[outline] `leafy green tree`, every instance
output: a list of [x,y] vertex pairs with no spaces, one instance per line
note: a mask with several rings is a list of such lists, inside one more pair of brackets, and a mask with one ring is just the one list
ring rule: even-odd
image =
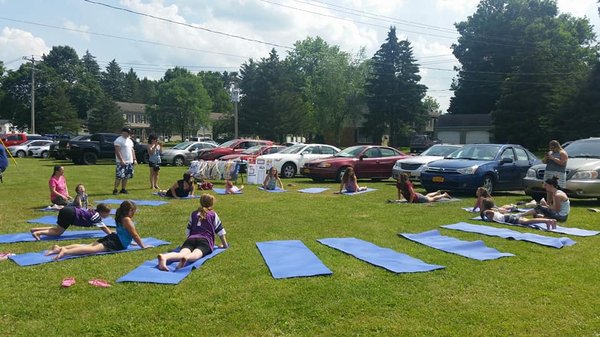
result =
[[127,74],[125,74],[124,83],[124,99],[129,102],[138,102],[136,103],[142,102],[141,99],[142,99],[140,89],[140,81],[138,77],[132,67]]
[[123,101],[125,97],[125,76],[115,59],[113,59],[107,66],[105,71],[101,72],[101,84],[104,92],[109,97],[116,101]]
[[374,141],[378,141],[380,136],[388,130],[390,135],[390,143],[395,146],[399,146],[401,142],[406,141],[412,128],[422,124],[427,119],[427,113],[424,108],[422,101],[425,96],[426,87],[418,83],[421,79],[418,66],[413,56],[412,48],[409,41],[398,41],[394,27],[391,27],[385,42],[371,59],[371,71],[366,83],[367,103],[369,110],[366,116],[366,127],[370,131]]
[[52,90],[51,94],[46,96],[41,99],[41,109],[37,111],[36,120],[36,132],[45,133],[54,133],[58,132],[77,133],[81,126],[81,120],[77,117],[77,113],[75,107],[71,103],[63,85],[58,85]]
[[115,102],[109,97],[102,95],[99,102],[98,106],[90,110],[87,120],[87,126],[90,133],[107,132],[119,132],[125,124],[125,120],[123,116],[123,113]]
[[230,95],[228,91],[229,86],[224,83],[222,74],[215,72],[200,72],[198,75],[202,81],[203,85],[205,88],[213,103],[212,110],[213,112],[226,113],[230,113],[233,109],[233,104]]
[[139,96],[140,102],[148,104],[156,104],[157,91],[156,89],[158,84],[157,81],[151,80],[145,78],[140,81]]
[[54,46],[47,55],[43,55],[42,59],[44,64],[48,67],[56,71],[57,77],[62,81],[66,82],[71,85],[75,84],[80,79],[82,71],[82,63],[74,48],[67,46]]

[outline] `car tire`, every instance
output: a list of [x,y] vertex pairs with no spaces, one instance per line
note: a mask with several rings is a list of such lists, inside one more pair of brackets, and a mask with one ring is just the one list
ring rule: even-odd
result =
[[97,155],[93,152],[92,152],[86,151],[88,152],[84,152],[82,158],[82,163],[85,165],[95,165],[97,162]]
[[20,150],[21,151],[17,151],[16,156],[19,158],[23,158],[27,155],[26,154],[24,151]]
[[44,158],[46,159],[50,156],[49,155],[48,151],[43,151],[41,154],[41,158]]
[[494,191],[495,187],[495,183],[494,178],[490,175],[489,174],[485,176],[483,180],[482,187],[484,187],[491,196]]
[[297,169],[295,164],[288,162],[289,163],[285,163],[282,167],[280,174],[282,178],[292,178],[295,176],[296,172]]
[[178,167],[184,166],[185,162],[184,158],[181,156],[176,156],[173,160],[173,165],[176,166],[180,166]]
[[337,171],[336,178],[336,182],[341,182],[342,180],[342,178],[347,168],[348,167],[342,167]]

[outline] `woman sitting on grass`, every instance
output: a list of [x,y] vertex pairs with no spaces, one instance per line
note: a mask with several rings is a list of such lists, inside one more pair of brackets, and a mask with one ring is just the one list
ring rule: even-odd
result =
[[560,222],[565,222],[567,219],[570,212],[570,201],[566,193],[561,190],[559,186],[559,178],[555,176],[546,180],[543,185],[549,196],[549,200],[541,199],[539,204],[533,209],[523,214],[524,215],[533,215],[537,218],[542,217],[554,219]]
[[227,248],[228,244],[225,236],[226,232],[217,213],[212,208],[214,204],[215,197],[209,194],[203,194],[200,198],[200,207],[191,214],[186,231],[187,239],[182,245],[180,251],[161,254],[158,255],[158,262],[157,269],[164,271],[170,271],[167,265],[170,261],[179,260],[176,269],[182,268],[189,262],[194,262],[207,255],[213,252],[215,235],[219,236],[221,243],[220,248]]
[[396,185],[398,192],[398,197],[400,200],[403,198],[409,203],[426,203],[435,202],[445,198],[449,199],[452,197],[446,192],[438,191],[430,193],[425,195],[415,192],[412,184],[407,173],[401,173],[398,178]]
[[354,170],[352,167],[348,167],[344,172],[341,181],[339,193],[353,193],[361,191],[367,190],[367,186],[360,187],[358,184],[356,175]]
[[504,214],[498,211],[494,210],[495,207],[492,199],[488,198],[483,200],[482,205],[482,209],[480,213],[481,218],[485,221],[492,221],[501,223],[505,223],[521,225],[526,225],[538,223],[542,223],[546,224],[547,230],[555,229],[557,220],[553,219],[541,218],[527,219],[523,217],[519,214]]
[[111,230],[102,222],[103,219],[108,217],[110,213],[110,208],[101,202],[97,206],[95,210],[84,208],[79,208],[72,206],[67,206],[59,210],[57,221],[57,226],[33,228],[30,231],[32,235],[36,240],[40,240],[42,235],[56,237],[62,235],[68,227],[72,225],[84,227],[90,227],[98,225],[106,234],[112,234]]
[[91,244],[75,244],[64,246],[55,245],[44,255],[51,255],[56,254],[55,259],[57,260],[65,256],[74,255],[79,255],[92,254],[107,251],[117,251],[126,249],[134,241],[141,249],[153,247],[150,245],[144,245],[138,233],[132,220],[136,210],[136,206],[134,202],[125,199],[116,212],[115,218],[116,226],[116,233],[112,233]]

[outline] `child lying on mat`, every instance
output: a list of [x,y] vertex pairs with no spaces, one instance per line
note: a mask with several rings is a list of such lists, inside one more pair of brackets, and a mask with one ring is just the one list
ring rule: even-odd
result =
[[157,269],[164,271],[169,271],[167,265],[170,261],[179,260],[176,269],[182,268],[189,262],[194,262],[203,257],[212,253],[214,246],[214,238],[216,233],[222,243],[218,248],[227,248],[228,244],[225,236],[226,232],[222,225],[219,217],[213,209],[215,197],[209,194],[202,194],[200,198],[200,207],[191,214],[186,231],[187,239],[182,245],[180,251],[161,254],[158,255],[158,262]]
[[105,251],[117,251],[125,249],[134,241],[141,249],[153,247],[150,245],[144,245],[138,233],[132,220],[136,210],[136,206],[134,202],[125,199],[116,212],[115,218],[116,226],[116,233],[112,233],[91,244],[75,244],[64,246],[55,245],[44,255],[52,255],[56,254],[55,259],[57,260],[65,256],[72,255],[80,255],[97,253]]
[[30,231],[32,235],[36,240],[40,240],[42,235],[49,236],[61,236],[67,228],[72,225],[84,227],[90,227],[98,225],[98,227],[107,234],[111,234],[112,233],[108,227],[101,221],[110,215],[110,209],[106,204],[101,203],[97,205],[96,209],[79,208],[71,206],[67,206],[59,210],[57,221],[57,226],[32,228]]
[[242,184],[239,188],[233,184],[230,180],[226,180],[225,185],[225,194],[234,194],[238,192],[243,190],[244,186]]
[[396,185],[398,193],[398,199],[401,200],[402,198],[406,199],[408,203],[426,203],[439,201],[439,200],[444,198],[451,199],[451,196],[446,192],[438,191],[429,193],[425,195],[415,192],[412,184],[407,173],[401,173],[398,178]]
[[[472,210],[472,212],[476,212],[478,210],[482,210],[482,204],[483,200],[487,199],[491,199],[493,200],[491,195],[486,188],[482,187],[478,187],[476,191],[476,195],[477,199],[475,205]],[[511,204],[507,204],[509,205],[504,205],[500,207],[494,207],[494,210],[499,211],[497,212],[503,213],[518,212],[518,206]]]
[[360,187],[358,184],[356,175],[354,170],[352,167],[348,167],[344,172],[341,181],[339,193],[341,193],[344,191],[347,193],[353,193],[361,191],[367,190],[367,186]]
[[556,229],[556,219],[551,219],[543,218],[527,219],[518,214],[504,214],[498,211],[494,211],[494,203],[492,199],[488,198],[482,201],[482,209],[480,213],[481,218],[485,221],[502,222],[513,224],[521,225],[525,225],[539,223],[545,223],[548,230],[552,229]]

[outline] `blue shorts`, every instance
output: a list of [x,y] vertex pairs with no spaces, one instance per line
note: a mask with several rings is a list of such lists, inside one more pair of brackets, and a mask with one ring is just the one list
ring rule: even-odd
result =
[[125,179],[125,180],[133,178],[134,172],[133,164],[131,163],[122,165],[119,163],[116,164],[115,177],[118,179]]
[[428,203],[429,201],[429,199],[425,196],[421,194],[417,193],[416,194],[416,198],[414,202],[415,203]]

